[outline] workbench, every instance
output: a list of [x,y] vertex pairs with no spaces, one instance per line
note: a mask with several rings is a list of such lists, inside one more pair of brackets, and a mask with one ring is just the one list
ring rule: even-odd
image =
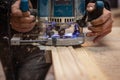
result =
[[113,29],[111,33],[105,37],[98,43],[94,43],[92,42],[92,38],[87,38],[87,36],[85,42],[82,46],[72,47],[73,46],[65,47],[48,47],[51,51],[53,67],[51,67],[51,70],[50,70],[46,79],[47,80],[54,80],[52,79],[59,80],[120,80],[120,27],[113,27]]

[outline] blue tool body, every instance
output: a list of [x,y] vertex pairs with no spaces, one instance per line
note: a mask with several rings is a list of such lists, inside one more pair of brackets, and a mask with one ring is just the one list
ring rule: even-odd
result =
[[41,17],[50,17],[48,16],[57,17],[75,17],[78,12],[83,15],[84,15],[85,11],[85,0],[38,0],[37,6],[38,4],[38,16]]
[[[88,12],[86,9],[85,4],[85,0],[37,0],[37,12],[38,22],[42,23],[40,24],[36,27],[40,27],[43,31],[42,35],[39,36],[39,38],[37,38],[34,40],[21,40],[21,43],[28,43],[37,42],[41,44],[51,46],[51,45],[58,46],[62,46],[79,45],[83,43],[84,43],[84,39],[85,39],[83,31],[83,27],[86,26],[87,20],[90,21],[91,21],[97,18],[103,14],[103,10],[104,6],[103,0],[95,0],[95,8],[92,12]],[[29,1],[27,0],[21,0],[20,9],[23,11],[21,12],[25,12],[29,10]],[[15,43],[17,42],[13,41],[13,45]],[[74,29],[75,30],[70,30],[70,29]],[[71,28],[72,27],[74,28]]]
[[23,11],[21,12],[25,12],[29,10],[29,4],[28,0],[21,0],[20,7],[20,9]]

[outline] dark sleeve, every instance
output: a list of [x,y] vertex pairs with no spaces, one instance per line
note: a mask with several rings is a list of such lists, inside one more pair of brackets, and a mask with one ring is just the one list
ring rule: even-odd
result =
[[5,34],[5,35],[9,33],[8,30],[10,26],[8,26],[9,22],[9,20],[7,20],[11,17],[9,16],[11,9],[10,5],[11,6],[16,0],[0,0],[0,36],[1,34]]
[[7,24],[8,15],[7,17],[9,7],[8,6],[8,1],[10,0],[0,0],[0,34],[5,32],[6,33],[8,27],[7,26],[8,22]]
[[[110,10],[110,4],[109,0],[102,0],[104,3],[106,9]],[[86,5],[90,2],[95,2],[97,0],[86,0]]]

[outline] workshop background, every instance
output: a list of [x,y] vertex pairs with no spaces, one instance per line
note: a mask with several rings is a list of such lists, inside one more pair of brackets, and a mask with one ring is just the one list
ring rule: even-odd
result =
[[[120,27],[120,0],[109,0],[111,3],[112,10],[111,10],[113,15],[114,23],[113,22],[113,27]],[[1,62],[0,63],[0,80],[5,80],[2,67]],[[113,74],[114,76],[114,71],[118,71],[117,75],[118,73],[120,75],[120,66],[119,64],[119,69],[113,70]],[[119,78],[113,79],[116,80],[120,79],[120,76],[117,76]],[[119,60],[118,62],[120,62]]]

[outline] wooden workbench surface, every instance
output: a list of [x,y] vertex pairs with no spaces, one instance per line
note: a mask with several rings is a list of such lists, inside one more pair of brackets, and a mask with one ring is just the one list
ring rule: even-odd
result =
[[93,57],[96,62],[96,63],[99,67],[101,70],[105,75],[108,79],[109,80],[120,80],[120,27],[113,27],[113,29],[111,33],[102,40],[101,41],[99,44],[94,44],[89,42],[88,44],[87,42],[85,46],[84,44],[86,50],[89,51],[89,55]]
[[92,38],[86,38],[85,44],[81,45],[84,47],[51,47],[52,53],[53,64],[53,68],[56,80],[120,80],[120,28],[118,27],[114,27],[112,32],[98,43],[94,43],[90,40],[92,40]]

